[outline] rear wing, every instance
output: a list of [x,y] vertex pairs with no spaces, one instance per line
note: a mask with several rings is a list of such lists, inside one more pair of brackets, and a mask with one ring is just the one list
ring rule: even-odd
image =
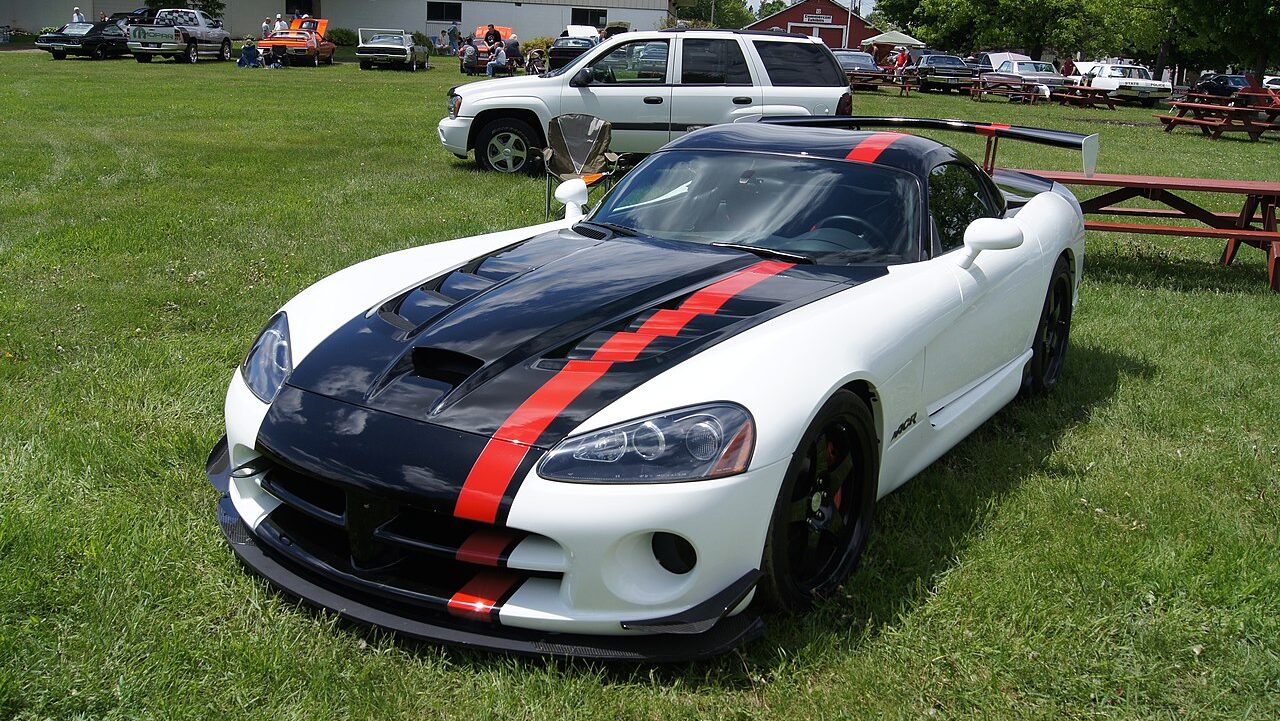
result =
[[1079,150],[1082,154],[1083,173],[1090,178],[1095,173],[1099,146],[1099,134],[1086,135],[1070,132],[995,123],[980,123],[959,120],[920,118],[856,116],[786,116],[761,118],[760,122],[771,124],[813,127],[845,128],[859,130],[866,128],[897,128],[907,130],[934,130],[959,132],[980,135],[987,138],[983,167],[989,174],[995,170],[995,158],[1000,138],[1056,147]]

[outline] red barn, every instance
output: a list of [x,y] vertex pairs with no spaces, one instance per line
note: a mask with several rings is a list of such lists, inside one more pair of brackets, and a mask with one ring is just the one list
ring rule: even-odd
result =
[[831,48],[844,48],[861,49],[860,42],[881,33],[860,16],[834,0],[800,0],[786,9],[765,17],[743,29],[758,30],[779,29],[783,31],[819,37]]

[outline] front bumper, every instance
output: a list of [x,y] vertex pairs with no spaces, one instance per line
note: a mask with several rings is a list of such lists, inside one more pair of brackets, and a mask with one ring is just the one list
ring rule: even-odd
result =
[[146,43],[129,41],[127,45],[130,51],[135,54],[177,54],[185,52],[187,45],[184,43],[168,42],[170,43]]
[[468,143],[472,123],[475,118],[460,116],[455,118],[446,117],[440,121],[437,128],[439,139],[445,148],[456,155],[465,156],[469,150]]

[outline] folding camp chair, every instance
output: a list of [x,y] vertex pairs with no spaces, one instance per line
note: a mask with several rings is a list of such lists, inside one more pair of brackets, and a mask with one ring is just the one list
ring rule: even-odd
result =
[[548,147],[542,152],[546,173],[546,218],[551,218],[552,178],[558,183],[577,178],[584,180],[588,186],[604,181],[607,189],[615,172],[619,156],[609,151],[611,136],[611,124],[607,121],[588,114],[566,114],[551,118],[548,127]]

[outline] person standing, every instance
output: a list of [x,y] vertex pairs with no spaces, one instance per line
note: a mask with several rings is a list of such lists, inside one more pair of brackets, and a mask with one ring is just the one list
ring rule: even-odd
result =
[[265,39],[272,31],[272,25],[269,17],[263,20],[261,27],[261,38]]
[[502,43],[498,42],[490,46],[490,59],[486,66],[486,75],[492,78],[498,69],[505,69],[507,62],[507,57],[505,49]]
[[495,27],[491,22],[487,27],[484,37],[485,44],[491,46],[502,41],[501,33]]
[[458,52],[460,43],[460,31],[458,27],[457,21],[452,21],[446,31],[451,52],[455,54]]
[[276,31],[281,31],[289,29],[289,22],[284,19],[282,14],[277,13],[273,29]]
[[[76,23],[81,23],[85,22],[85,17],[81,11],[80,7],[77,6],[73,8],[73,13],[72,17],[71,22]],[[490,27],[492,28],[492,24]]]

